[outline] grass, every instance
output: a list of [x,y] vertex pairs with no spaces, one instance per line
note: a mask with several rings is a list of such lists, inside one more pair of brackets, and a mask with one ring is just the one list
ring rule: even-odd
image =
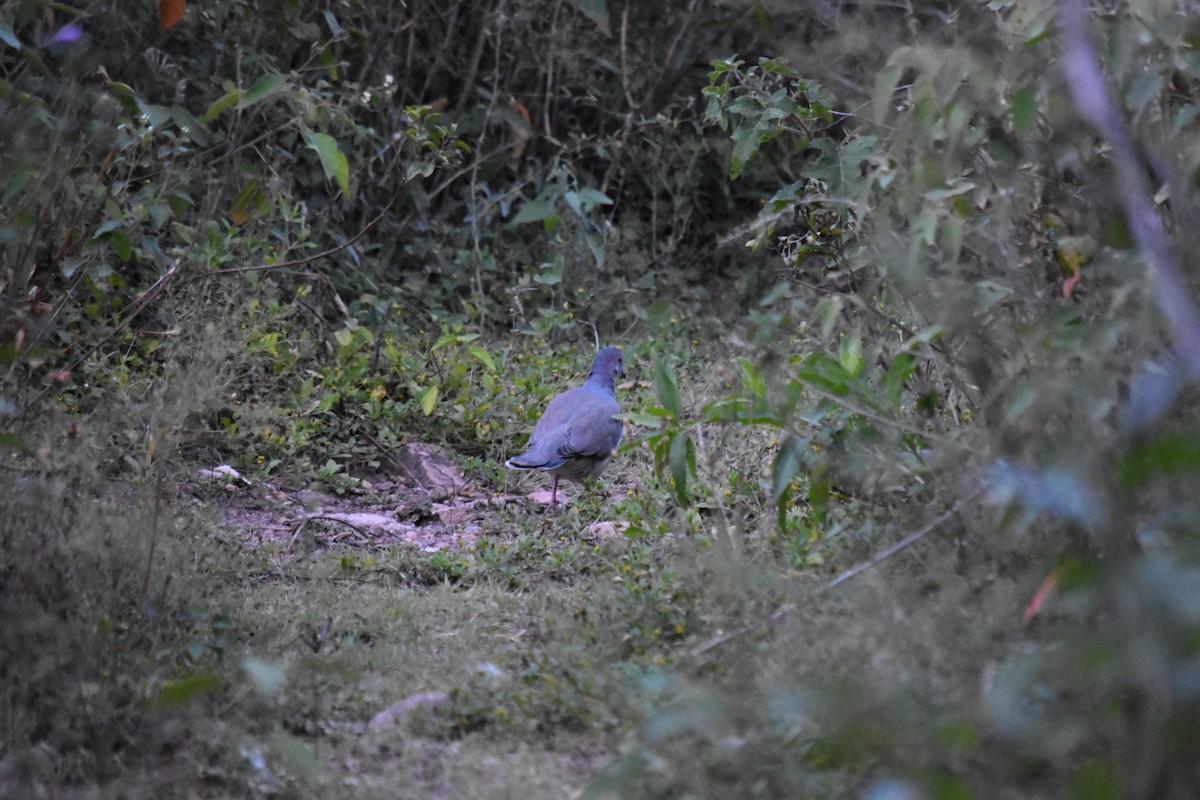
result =
[[[414,798],[445,790],[456,796],[564,797],[580,789],[619,754],[618,743],[644,719],[647,681],[672,665],[687,644],[745,621],[744,614],[767,600],[725,607],[736,587],[695,564],[696,548],[657,542],[595,543],[567,535],[552,539],[536,529],[466,554],[419,556],[392,552],[365,570],[347,570],[339,553],[316,554],[289,575],[267,583],[241,582],[231,597],[236,616],[254,627],[244,633],[255,656],[278,664],[287,677],[268,704],[275,730],[262,732],[275,759],[287,757],[282,737],[303,741],[312,752],[309,780],[332,792],[342,785],[354,797],[373,788]],[[381,731],[361,733],[362,725],[377,712],[406,697],[433,691],[449,695],[445,703]],[[395,793],[398,783],[410,785],[411,794]],[[526,522],[541,529],[544,518]]]
[[[972,534],[966,520],[833,593],[817,592],[832,571],[870,553],[874,537],[902,533],[912,512],[834,494],[822,525],[796,507],[781,531],[767,502],[763,456],[774,451],[770,431],[711,428],[700,442],[690,507],[678,507],[668,478],[655,473],[650,448],[632,437],[599,488],[574,490],[574,503],[552,512],[509,504],[475,521],[474,546],[427,553],[407,547],[352,546],[315,538],[301,546],[219,526],[213,511],[227,501],[275,507],[248,489],[230,499],[213,485],[194,495],[187,480],[171,484],[150,465],[135,482],[94,481],[72,456],[45,474],[43,491],[73,500],[48,506],[37,492],[9,495],[0,527],[6,566],[0,586],[0,669],[10,679],[0,699],[0,796],[137,797],[574,797],[683,797],[835,796],[857,793],[920,766],[923,782],[957,788],[993,722],[973,714],[981,675],[1004,665],[1006,648],[1024,637],[1014,621],[1040,576],[984,537],[967,550],[946,543]],[[687,408],[729,390],[721,371],[696,368],[687,383]],[[621,395],[626,408],[646,408],[656,401],[636,370]],[[423,695],[441,698],[372,728],[376,714]],[[500,477],[483,461],[474,477],[480,491]],[[996,580],[997,563],[1012,572]]]
[[[78,59],[55,53],[30,84],[25,48],[6,74],[31,113],[15,115],[15,143],[80,131],[68,159],[13,155],[0,365],[0,797],[282,797],[1197,797],[1199,621],[1193,503],[1199,450],[1194,412],[1178,401],[1135,253],[1112,207],[1094,202],[1113,153],[1069,144],[1081,133],[1061,114],[1039,114],[1062,80],[1030,66],[1055,55],[1040,16],[908,13],[907,26],[856,11],[837,25],[799,15],[793,33],[820,29],[834,59],[801,59],[802,75],[837,77],[838,103],[813,84],[788,84],[782,63],[713,62],[706,96],[732,140],[697,119],[705,62],[755,27],[698,25],[672,93],[591,91],[608,60],[558,58],[557,84],[600,124],[592,137],[548,135],[528,158],[495,138],[494,101],[533,95],[521,62],[497,60],[487,107],[451,115],[474,127],[469,164],[441,160],[452,143],[427,110],[399,108],[351,84],[382,63],[344,7],[315,51],[293,35],[279,52],[245,38],[247,67],[283,70],[219,100],[176,87],[176,102],[214,102],[203,126],[163,119],[171,83],[76,82]],[[436,551],[380,541],[338,519],[308,520],[286,535],[300,489],[441,530],[431,503],[389,494],[391,450],[415,439],[450,451],[477,499],[497,499],[545,482],[502,469],[552,395],[583,378],[597,319],[620,336],[630,373],[619,396],[639,432],[606,475],[608,490],[578,490],[562,512],[499,504],[458,524],[467,543]],[[1179,37],[1117,13],[1091,21],[1138,44],[1111,75],[1143,134],[1171,116],[1184,134],[1190,112]],[[1009,507],[987,516],[970,504],[919,542],[830,592],[828,579],[938,517],[981,484]],[[363,227],[392,152],[412,180],[442,174]],[[254,487],[196,486],[196,468],[234,463]],[[194,156],[222,143],[243,167],[206,181]],[[223,503],[253,505],[263,528],[222,526],[216,512]],[[28,15],[6,39],[43,40],[44,15]],[[294,146],[303,123],[323,130],[319,159]],[[160,69],[206,84],[176,46]],[[644,95],[662,102],[658,116],[604,105]],[[191,41],[215,13],[173,29],[175,43]],[[591,14],[562,16],[563,32],[592,32]],[[712,238],[756,237],[744,259]],[[328,194],[330,161],[341,161],[340,198]],[[1042,587],[1058,587],[1036,616],[1023,621]],[[660,74],[620,61],[623,81]],[[586,186],[602,173],[610,214]],[[580,52],[580,35],[554,35],[565,53]],[[834,118],[822,108],[863,108],[877,113]],[[546,33],[518,13],[515,32]],[[352,193],[344,175],[367,164]]]
[[[71,540],[27,539],[29,518],[9,517],[5,533],[24,575],[65,562],[74,584],[61,596],[63,576],[47,575],[20,606],[9,573],[4,611],[27,614],[37,597],[69,616],[44,634],[8,632],[6,645],[26,644],[29,662],[9,651],[7,670],[30,678],[7,693],[4,789],[77,792],[81,796],[153,796],[169,784],[179,796],[225,795],[426,796],[446,791],[462,796],[560,797],[581,789],[595,772],[618,756],[618,743],[644,717],[643,679],[675,661],[685,644],[739,622],[740,609],[725,610],[696,559],[712,542],[645,531],[635,537],[587,533],[594,520],[646,510],[647,499],[635,493],[615,503],[593,493],[562,513],[499,512],[472,551],[417,553],[401,549],[365,552],[341,547],[291,554],[276,546],[256,547],[190,513],[176,520],[148,488],[118,504],[96,504],[73,516]],[[444,692],[447,702],[379,731],[364,731],[367,720],[398,701],[423,692]],[[38,659],[66,659],[79,652],[68,675]],[[32,697],[56,700],[37,711]]]

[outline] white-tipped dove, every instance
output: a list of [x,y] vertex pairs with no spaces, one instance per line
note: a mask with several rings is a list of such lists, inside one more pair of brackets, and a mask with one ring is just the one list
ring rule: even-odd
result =
[[531,434],[527,451],[508,460],[505,465],[511,469],[548,471],[552,478],[551,509],[555,504],[559,477],[577,482],[598,476],[606,467],[622,438],[623,423],[614,417],[620,410],[615,398],[615,377],[624,374],[620,349],[610,346],[597,352],[586,382],[582,386],[563,392],[552,399]]

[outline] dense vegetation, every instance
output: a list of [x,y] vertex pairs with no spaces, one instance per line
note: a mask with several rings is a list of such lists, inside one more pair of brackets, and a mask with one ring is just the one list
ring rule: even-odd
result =
[[[1200,183],[1200,18],[1183,2],[855,3],[428,0],[357,2],[95,4],[13,0],[0,10],[0,796],[303,796],[900,797],[1193,797],[1200,793],[1200,433],[1193,393],[1200,366],[1196,201]],[[631,435],[605,481],[558,514],[506,502],[520,482],[502,470],[549,396],[578,378],[597,342],[622,346],[630,375],[619,391]],[[393,485],[396,448],[413,441],[439,445],[467,476],[466,496],[506,500],[448,531],[445,549],[371,545],[300,525],[289,538],[219,522],[232,508],[287,519],[299,490],[431,516]],[[247,478],[226,485],[196,475],[224,463]]]

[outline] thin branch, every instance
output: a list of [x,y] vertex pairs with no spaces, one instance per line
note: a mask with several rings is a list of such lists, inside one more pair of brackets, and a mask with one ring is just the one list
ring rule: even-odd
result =
[[781,606],[772,613],[769,617],[725,634],[721,634],[696,647],[689,652],[689,656],[694,658],[712,649],[744,635],[766,627],[777,621],[795,609],[796,605],[788,603]]
[[918,530],[908,535],[866,561],[862,562],[847,570],[817,590],[817,594],[827,591],[850,579],[885,560],[923,537],[938,527],[959,511],[965,504],[973,500],[981,494],[983,489],[979,488],[969,494],[961,498],[950,508]]
[[558,0],[553,7],[549,28],[549,37],[546,52],[546,73],[542,105],[542,117],[544,136],[549,139],[553,139],[553,130],[551,116],[557,105],[554,101],[554,97],[556,77],[555,73],[556,59],[558,58],[557,43],[559,31],[558,23],[562,2]]
[[[485,297],[482,279],[484,257],[481,242],[479,197],[478,184],[479,169],[482,163],[482,159],[476,158],[471,163],[469,186],[471,236],[475,278],[475,290],[479,299]],[[505,26],[499,25],[494,35],[495,41],[492,49],[496,56],[492,84],[487,98],[488,104],[483,116],[485,120],[490,119],[495,111],[500,93],[500,83],[502,66],[501,55],[504,51],[503,40]],[[487,127],[486,123],[480,127],[473,153],[482,152],[488,134]],[[501,3],[495,10],[495,16],[500,19],[504,16]],[[521,131],[515,131],[516,135],[513,145],[515,149],[521,140]]]
[[396,190],[383,209],[360,230],[343,242],[322,252],[284,262],[269,264],[261,264],[221,269],[194,275],[191,279],[197,280],[219,275],[280,270],[305,265],[330,256],[349,248],[379,223],[390,211],[408,185],[408,181],[404,181]]

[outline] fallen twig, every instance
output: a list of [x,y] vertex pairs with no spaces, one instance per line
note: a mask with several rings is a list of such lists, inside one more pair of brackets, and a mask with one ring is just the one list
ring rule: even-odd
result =
[[939,526],[960,510],[965,504],[979,496],[984,489],[980,488],[961,498],[952,506],[940,515],[918,530],[906,536],[902,539],[869,559],[850,568],[817,590],[818,594],[829,590],[883,561],[921,538]]
[[796,605],[788,603],[781,606],[772,613],[769,617],[725,634],[721,634],[710,639],[703,644],[698,646],[690,651],[689,655],[694,658],[729,641],[770,625],[795,609]]

